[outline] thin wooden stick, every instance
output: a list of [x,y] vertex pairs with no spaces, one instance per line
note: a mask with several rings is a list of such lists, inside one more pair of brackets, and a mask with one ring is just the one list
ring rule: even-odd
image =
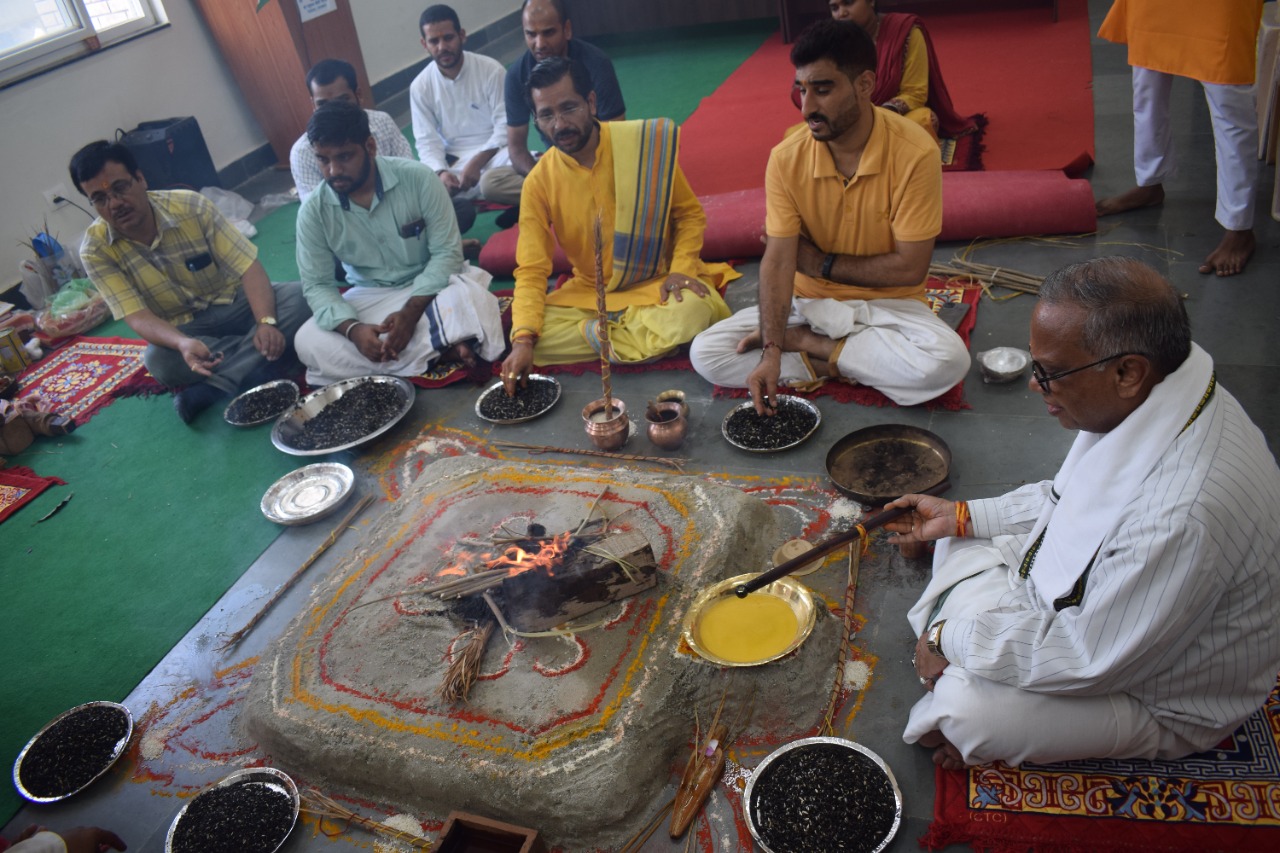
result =
[[636,853],[654,833],[674,806],[675,800],[673,799],[663,806],[647,824],[642,827],[619,849],[619,853]]
[[304,562],[295,572],[272,596],[265,604],[249,621],[243,628],[231,635],[225,643],[218,647],[218,651],[225,651],[235,646],[249,633],[284,594],[318,558],[334,544],[341,533],[375,498],[371,493],[364,496],[358,504],[352,508],[326,539]]
[[[314,789],[309,789],[303,793],[301,812],[323,818],[331,818],[343,820],[349,825],[354,824],[371,831],[405,843],[417,849],[430,850],[432,846],[431,842],[360,815]],[[322,829],[322,833],[328,837],[337,837]]]
[[604,280],[602,218],[598,210],[594,227],[594,251],[598,322],[597,333],[600,345],[601,372],[606,419],[611,419],[613,414],[613,406],[611,384],[611,343],[609,335],[607,306],[606,301],[606,284]]
[[844,602],[844,616],[842,626],[841,644],[838,655],[836,673],[823,720],[822,731],[827,736],[837,736],[834,727],[834,720],[844,681],[849,646],[853,638],[854,608],[860,569],[861,557],[866,545],[866,537],[865,532],[860,540],[849,542],[849,557],[847,587]]
[[545,453],[549,452],[567,454],[574,454],[630,461],[640,461],[666,465],[684,474],[684,464],[688,462],[688,458],[645,456],[584,449],[555,447],[551,446],[535,445],[506,441],[492,441],[495,446],[528,450],[532,453]]

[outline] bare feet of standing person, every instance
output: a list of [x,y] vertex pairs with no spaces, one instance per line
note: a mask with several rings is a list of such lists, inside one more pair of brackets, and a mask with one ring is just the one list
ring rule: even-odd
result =
[[1252,229],[1236,230],[1226,230],[1217,248],[1210,253],[1198,269],[1201,274],[1215,273],[1220,277],[1235,275],[1241,273],[1255,250],[1256,242]]
[[1148,187],[1136,186],[1120,195],[1098,200],[1095,205],[1096,212],[1099,217],[1113,215],[1124,212],[1162,204],[1165,197],[1162,184],[1156,184]]

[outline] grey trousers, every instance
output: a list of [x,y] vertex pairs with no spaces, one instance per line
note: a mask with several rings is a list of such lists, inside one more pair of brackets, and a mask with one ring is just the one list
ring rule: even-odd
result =
[[[176,387],[204,382],[228,394],[236,394],[249,373],[267,361],[254,347],[253,340],[257,325],[246,295],[241,288],[232,304],[212,306],[198,313],[189,321],[177,327],[182,333],[200,340],[214,353],[222,353],[223,357],[210,379],[191,370],[177,350],[150,344],[144,354],[144,363],[152,375],[165,386]],[[289,348],[283,357],[288,357],[296,332],[312,313],[302,294],[300,282],[273,283],[277,327],[284,335]]]

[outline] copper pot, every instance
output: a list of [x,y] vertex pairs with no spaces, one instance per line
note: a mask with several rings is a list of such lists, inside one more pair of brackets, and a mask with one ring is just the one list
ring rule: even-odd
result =
[[685,407],[682,402],[670,401],[651,404],[646,412],[647,432],[650,441],[659,448],[667,450],[677,449],[683,442],[687,434],[688,422],[685,416]]
[[611,399],[612,407],[606,414],[606,401],[602,398],[587,404],[582,411],[585,430],[594,445],[599,449],[607,451],[617,450],[625,444],[629,436],[629,420],[626,414],[624,403],[616,398]]

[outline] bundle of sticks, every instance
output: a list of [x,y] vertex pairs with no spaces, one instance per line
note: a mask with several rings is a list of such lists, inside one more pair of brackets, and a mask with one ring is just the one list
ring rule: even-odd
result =
[[980,285],[990,298],[997,298],[989,291],[993,287],[1000,287],[1020,293],[1038,294],[1043,277],[1005,268],[975,262],[956,256],[948,263],[934,263],[929,266],[930,276],[949,279],[963,279]]

